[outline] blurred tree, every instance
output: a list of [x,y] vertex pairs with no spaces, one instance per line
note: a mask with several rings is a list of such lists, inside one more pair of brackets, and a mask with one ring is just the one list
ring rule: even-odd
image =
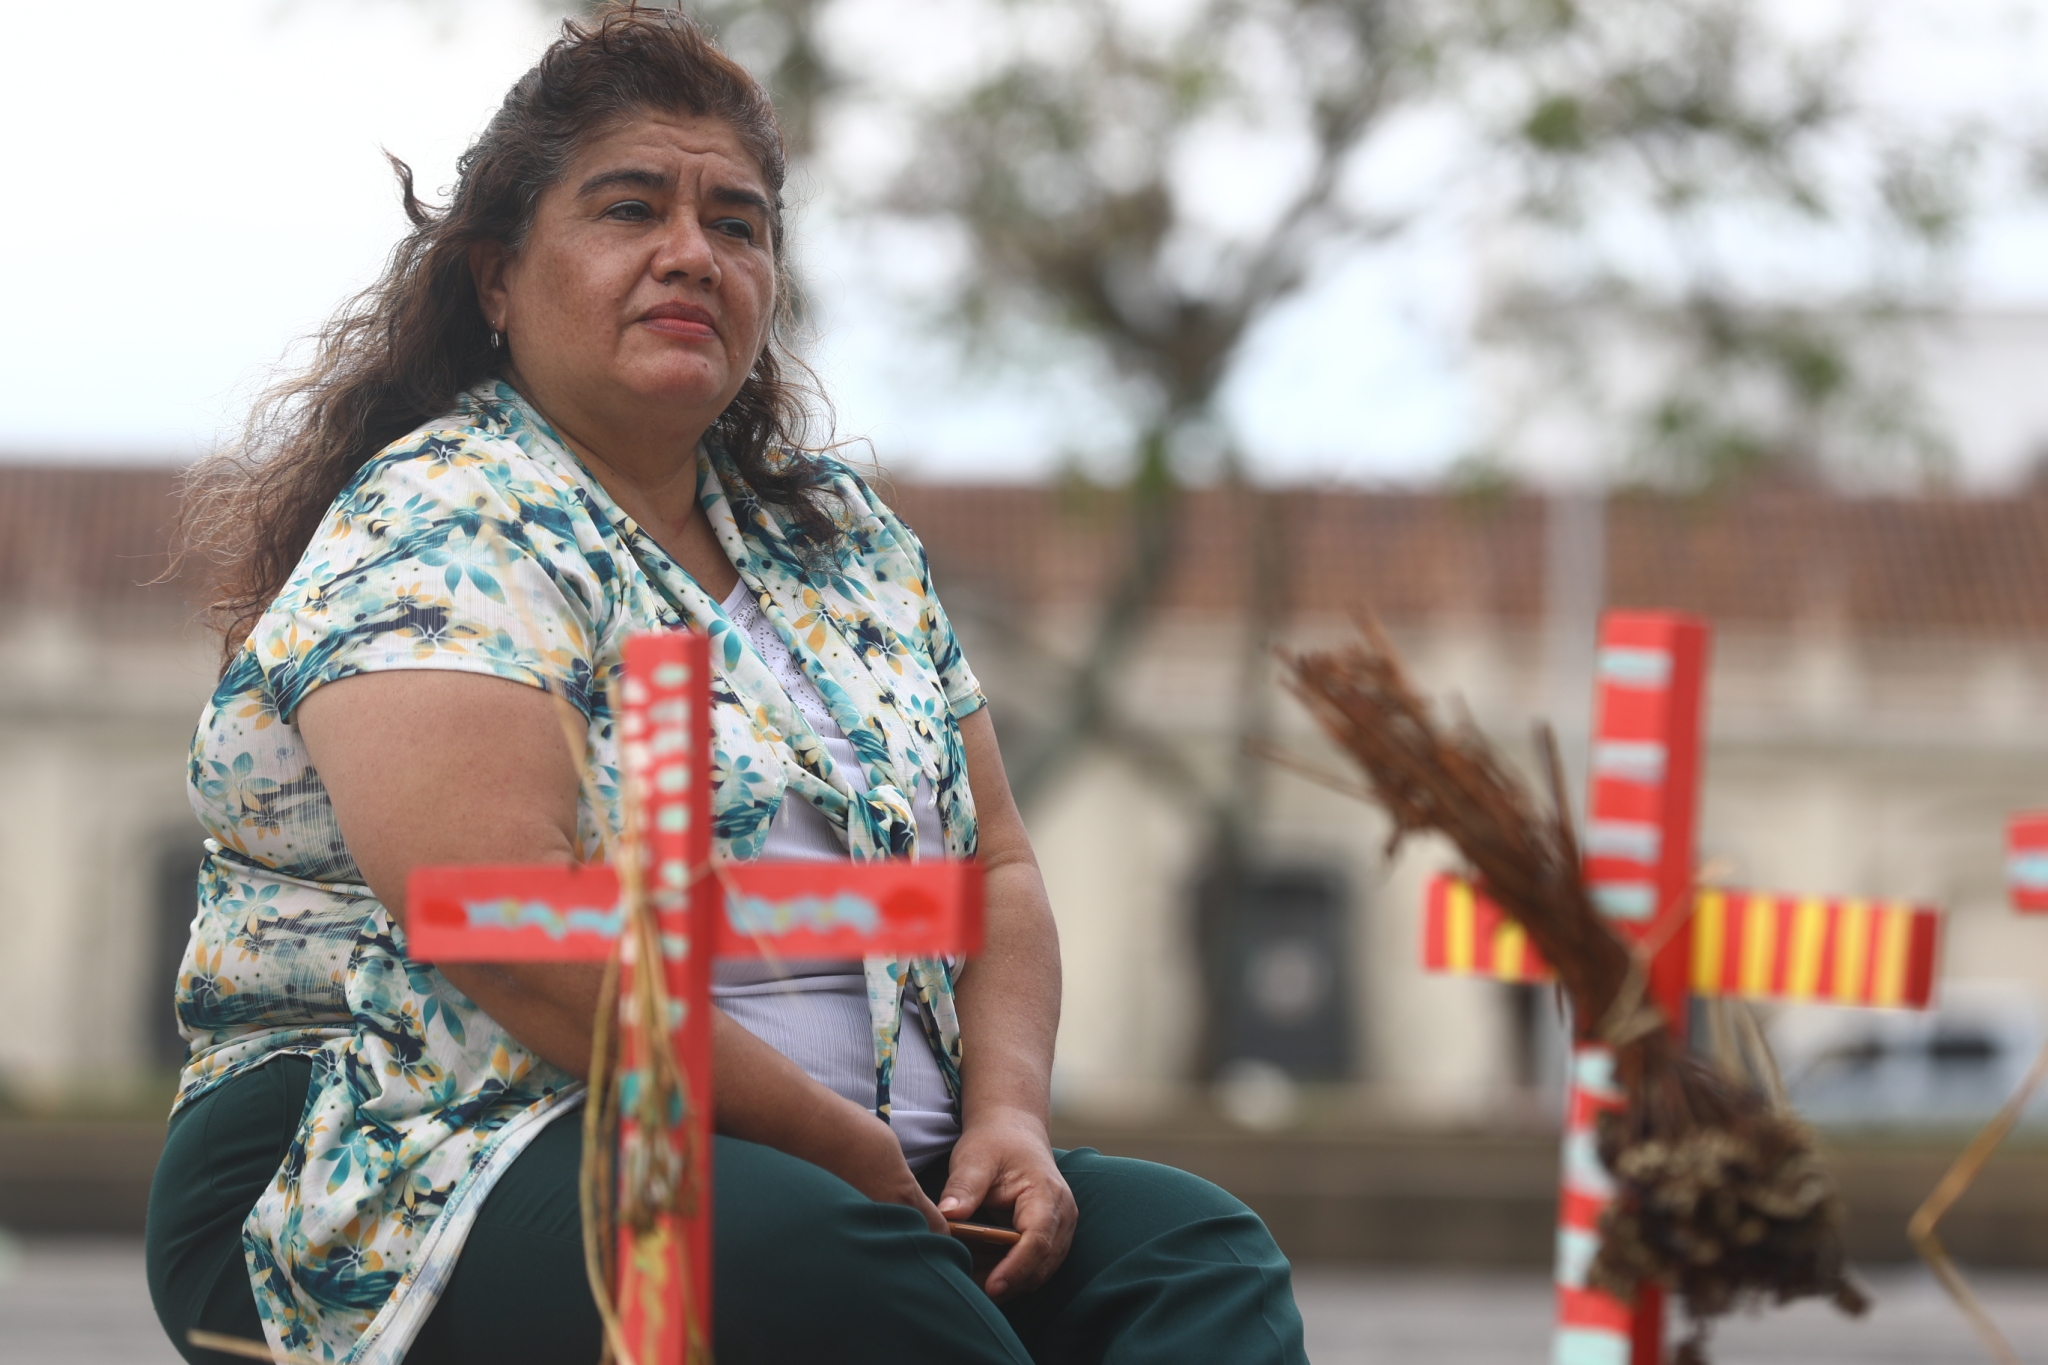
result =
[[[1119,496],[1130,554],[1052,713],[1010,745],[1018,794],[1028,802],[1085,750],[1107,747],[1200,811],[1210,833],[1199,925],[1213,1006],[1219,998],[1258,826],[1270,645],[1286,614],[1284,547],[1272,498],[1257,484],[1217,399],[1255,330],[1283,304],[1362,253],[1447,233],[1478,263],[1474,350],[1501,407],[1463,475],[1483,486],[1532,450],[1613,446],[1608,473],[1700,487],[1765,470],[1803,477],[1889,452],[1925,468],[1941,446],[1920,424],[1884,326],[1939,298],[1941,249],[1957,237],[1982,141],[1967,135],[1911,139],[1854,99],[1846,81],[1854,34],[1796,39],[1746,0],[968,0],[904,10],[898,0],[707,0],[699,11],[775,90],[795,144],[831,182],[837,126],[885,129],[835,196],[851,211],[935,228],[963,262],[946,287],[946,314],[973,345],[1028,357],[1054,335],[1094,353],[1131,419],[1130,460]],[[1173,564],[1180,493],[1193,476],[1221,480],[1243,509],[1248,554],[1235,761],[1207,770],[1112,699]],[[1213,1007],[1203,1068],[1220,1060]]]
[[[1797,44],[1739,0],[1191,0],[1167,7],[1124,0],[1014,0],[982,6],[972,76],[915,108],[899,171],[870,207],[947,224],[967,248],[952,315],[979,342],[1053,329],[1081,340],[1124,376],[1137,430],[1126,500],[1132,555],[1055,714],[1017,758],[1017,786],[1028,800],[1083,749],[1104,744],[1206,811],[1210,850],[1197,911],[1211,1007],[1202,1068],[1221,1063],[1220,1016],[1258,828],[1268,652],[1285,614],[1283,550],[1271,501],[1254,483],[1217,399],[1259,323],[1341,261],[1427,233],[1457,233],[1478,257],[1483,277],[1475,335],[1505,403],[1480,472],[1547,439],[1587,443],[1625,431],[1631,473],[1698,486],[1765,467],[1808,472],[1842,447],[1934,450],[1870,340],[1872,323],[1916,302],[1963,212],[1967,143],[1907,144],[1857,108],[1843,82],[1848,39]],[[1247,517],[1249,554],[1235,764],[1203,775],[1111,695],[1174,559],[1175,503],[1192,466],[1219,471]],[[1857,262],[1818,288],[1795,276],[1818,252]]]

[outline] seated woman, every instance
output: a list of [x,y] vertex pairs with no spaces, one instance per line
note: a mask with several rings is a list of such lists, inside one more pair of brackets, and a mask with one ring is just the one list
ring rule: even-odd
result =
[[[415,865],[593,859],[619,821],[612,684],[629,634],[688,627],[713,639],[716,847],[726,857],[978,856],[987,868],[987,950],[971,962],[808,962],[717,971],[715,1355],[720,1362],[1099,1362],[1243,1365],[1304,1360],[1288,1267],[1260,1222],[1226,1193],[1175,1169],[1049,1146],[1048,1087],[1061,977],[1053,922],[982,699],[912,535],[848,468],[797,446],[805,415],[775,336],[786,302],[780,137],[764,92],[684,18],[617,7],[554,44],[467,153],[445,212],[404,197],[415,228],[244,449],[200,474],[192,514],[225,545],[226,669],[194,739],[191,796],[212,837],[176,1003],[191,1049],[149,1209],[148,1278],[161,1321],[189,1361],[229,1359],[188,1344],[192,1328],[268,1342],[302,1360],[565,1364],[598,1359],[601,1331],[584,1270],[577,1198],[581,1097],[600,973],[591,964],[427,965],[407,958],[403,888]],[[944,1221],[981,1211],[1010,1219],[1022,1238],[979,1287]],[[583,732],[565,746],[564,701]]]

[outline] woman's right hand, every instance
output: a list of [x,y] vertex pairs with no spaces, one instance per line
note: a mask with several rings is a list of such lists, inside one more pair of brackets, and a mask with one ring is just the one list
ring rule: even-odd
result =
[[850,1122],[831,1122],[824,1126],[839,1130],[829,1135],[822,1151],[804,1158],[832,1172],[876,1202],[899,1203],[921,1214],[933,1232],[948,1236],[948,1225],[910,1171],[895,1133],[873,1113],[857,1108],[836,1094],[831,1096],[850,1112]]
[[917,1211],[936,1234],[947,1235],[947,1224],[910,1172],[895,1133],[875,1115],[820,1084],[789,1059],[718,1010],[713,1013],[715,1127],[721,1133],[771,1147],[830,1171],[876,1202],[898,1203]]

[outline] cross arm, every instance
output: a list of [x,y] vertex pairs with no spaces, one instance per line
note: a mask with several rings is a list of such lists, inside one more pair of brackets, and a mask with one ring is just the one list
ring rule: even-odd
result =
[[[1937,909],[1905,903],[1799,897],[1714,889],[1697,890],[1691,920],[1691,992],[1696,995],[1922,1009],[1930,1004],[1943,914]],[[1553,974],[1516,923],[1469,882],[1441,875],[1430,883],[1425,919],[1424,966],[1444,974],[1489,976],[1503,981],[1546,982]]]
[[[730,863],[718,868],[719,912],[714,915],[713,957],[854,958],[880,954],[903,956],[971,956],[981,948],[981,865],[972,861],[818,862]],[[618,880],[611,866],[470,866],[417,868],[408,881],[407,954],[420,961],[538,961],[601,960],[609,957],[625,923]]]
[[2048,812],[2036,811],[2014,815],[2008,823],[2006,871],[2008,889],[2012,907],[2022,913],[2048,913]]

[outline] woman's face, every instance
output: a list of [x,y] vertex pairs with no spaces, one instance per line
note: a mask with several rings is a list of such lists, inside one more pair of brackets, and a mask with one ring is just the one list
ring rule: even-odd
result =
[[526,242],[514,256],[486,247],[473,260],[487,322],[504,333],[518,384],[544,411],[590,433],[624,419],[702,431],[732,401],[765,344],[776,299],[770,194],[761,173],[728,124],[712,117],[648,113],[589,143],[539,201]]

